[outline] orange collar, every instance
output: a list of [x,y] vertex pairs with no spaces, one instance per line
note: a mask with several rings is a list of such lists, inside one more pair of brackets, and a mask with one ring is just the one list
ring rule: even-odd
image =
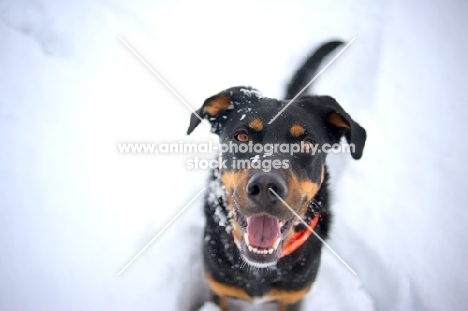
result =
[[304,231],[295,233],[295,234],[292,238],[283,248],[279,257],[280,258],[289,255],[303,245],[310,236],[317,225],[321,213],[317,213],[309,225]]

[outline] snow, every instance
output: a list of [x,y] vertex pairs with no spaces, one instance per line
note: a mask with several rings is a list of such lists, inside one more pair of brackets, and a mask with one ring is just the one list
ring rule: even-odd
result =
[[254,97],[258,99],[259,99],[263,98],[263,94],[259,91],[254,89],[249,89],[241,88],[240,91],[245,95],[249,97]]
[[[231,228],[230,222],[233,216],[231,212],[227,215],[222,208],[219,203],[219,198],[222,198],[223,202],[223,206],[226,206],[226,192],[219,179],[219,171],[214,169],[213,179],[208,182],[208,187],[206,196],[206,200],[210,206],[214,207],[214,214],[216,218],[217,216],[219,226],[225,227],[226,232],[229,233],[232,231],[232,226]],[[221,161],[221,158],[218,159]]]
[[258,155],[254,155],[256,156],[250,158],[250,160],[254,163],[258,161],[260,159],[260,155],[256,154]]
[[219,311],[219,309],[215,304],[210,302],[206,302],[200,310],[201,311]]
[[[193,109],[198,109],[206,98],[235,85],[252,85],[268,97],[282,97],[289,78],[310,51],[325,40],[358,38],[320,77],[313,87],[314,93],[332,95],[369,134],[362,160],[354,161],[347,155],[330,154],[334,219],[329,243],[359,275],[353,276],[329,251],[323,249],[323,260],[316,283],[306,299],[305,310],[467,310],[468,276],[464,273],[468,239],[464,221],[468,216],[468,194],[464,186],[468,151],[463,138],[468,96],[463,90],[468,83],[468,43],[466,39],[468,3],[457,1],[293,1],[288,3],[259,1],[216,2],[212,1],[101,1],[1,0],[0,5],[0,211],[0,310],[186,310],[193,309],[212,310],[202,272],[202,198],[197,199],[119,278],[116,273],[162,229],[206,184],[207,171],[186,169],[186,159],[199,155],[175,154],[119,154],[118,142],[196,142],[217,141],[204,122],[187,138],[185,134],[192,113],[116,38],[121,35]],[[248,309],[266,310],[259,304]]]

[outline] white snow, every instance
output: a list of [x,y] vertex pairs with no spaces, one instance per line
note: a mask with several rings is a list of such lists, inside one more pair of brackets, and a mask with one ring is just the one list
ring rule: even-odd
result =
[[[217,217],[219,226],[225,227],[226,232],[229,233],[233,230],[230,224],[231,219],[233,216],[231,212],[226,215],[223,211],[222,206],[219,205],[219,198],[223,198],[222,199],[224,203],[223,206],[226,206],[226,201],[225,192],[224,188],[219,180],[219,175],[217,169],[214,175],[216,179],[208,181],[207,196],[207,201],[209,205],[215,207],[215,216]],[[221,161],[221,158],[218,160]]]
[[249,89],[241,88],[240,90],[241,92],[249,97],[263,98],[263,94],[259,91],[254,89]]
[[[117,274],[152,238],[205,186],[207,171],[186,169],[187,154],[119,154],[118,142],[196,142],[217,141],[203,121],[187,140],[185,133],[192,113],[117,39],[124,38],[193,109],[198,109],[206,98],[232,86],[251,85],[269,97],[281,97],[294,70],[319,43],[330,39],[356,40],[319,78],[312,91],[334,97],[367,130],[368,139],[362,160],[354,161],[349,156],[330,154],[334,219],[330,244],[359,275],[354,276],[325,248],[320,272],[305,305],[305,310],[467,310],[468,277],[465,272],[468,237],[465,222],[468,217],[466,185],[468,151],[464,139],[468,97],[464,87],[468,84],[467,3],[460,1],[297,1],[281,2],[253,1],[218,2],[206,0],[192,2],[181,0],[171,2],[106,0],[95,1],[5,0],[0,1],[0,281],[0,310],[187,310],[191,309],[213,310],[203,278],[201,248],[203,236],[202,198],[197,199],[119,278]],[[261,306],[252,306],[250,310],[266,310]]]
[[250,160],[254,163],[258,161],[260,159],[260,155],[256,154],[258,155],[254,155],[256,156],[250,158]]

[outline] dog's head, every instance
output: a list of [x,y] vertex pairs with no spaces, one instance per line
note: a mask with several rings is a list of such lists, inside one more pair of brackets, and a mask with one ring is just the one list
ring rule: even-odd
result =
[[270,124],[275,115],[289,102],[264,97],[257,90],[247,87],[233,87],[207,99],[197,113],[192,115],[188,133],[189,135],[201,121],[199,117],[207,119],[211,124],[213,133],[220,136],[220,180],[226,192],[227,207],[234,217],[232,219],[233,236],[244,259],[253,266],[264,267],[276,264],[282,248],[294,234],[292,228],[296,217],[291,209],[302,218],[324,181],[326,149],[339,142],[343,135],[351,146],[351,154],[354,159],[359,159],[362,155],[366,137],[366,131],[351,118],[333,98],[326,96],[308,96],[297,99]]

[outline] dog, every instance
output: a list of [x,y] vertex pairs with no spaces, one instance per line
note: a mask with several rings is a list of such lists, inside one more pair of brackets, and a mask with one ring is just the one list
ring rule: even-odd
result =
[[[204,118],[211,124],[211,131],[219,136],[220,145],[225,146],[219,156],[218,168],[212,169],[204,202],[205,225],[204,230],[204,264],[205,276],[213,295],[213,301],[224,311],[228,310],[228,299],[241,299],[256,303],[277,303],[278,310],[287,311],[299,310],[304,296],[310,291],[320,266],[322,242],[311,233],[312,229],[323,239],[327,239],[331,218],[329,206],[328,173],[325,163],[327,152],[309,152],[333,144],[338,144],[344,135],[350,147],[353,159],[361,159],[366,139],[366,132],[331,96],[314,96],[302,94],[274,119],[280,110],[286,107],[290,100],[281,100],[265,97],[255,88],[239,86],[227,89],[205,100],[202,107],[192,114],[187,134],[191,133]],[[322,45],[312,54],[295,74],[287,88],[286,98],[291,99],[304,89],[317,70],[322,60],[343,42],[332,41]],[[280,145],[279,149],[266,150],[267,144],[271,147]],[[262,152],[257,147],[266,147]]]

